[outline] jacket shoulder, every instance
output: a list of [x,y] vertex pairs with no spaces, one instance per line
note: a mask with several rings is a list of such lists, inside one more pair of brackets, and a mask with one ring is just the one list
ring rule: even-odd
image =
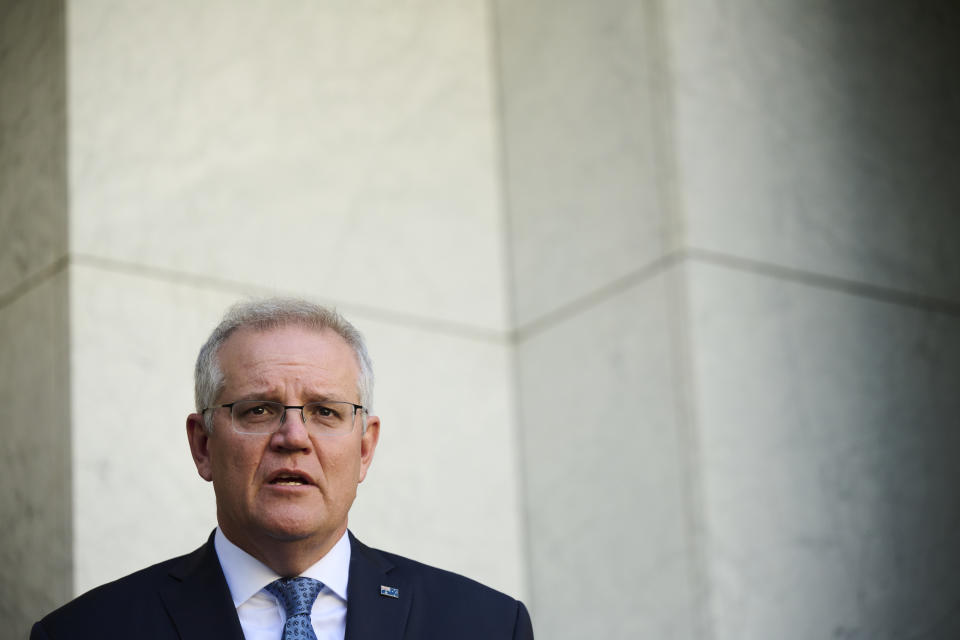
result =
[[431,591],[436,590],[453,598],[468,598],[477,603],[477,598],[481,602],[511,604],[517,602],[514,598],[466,576],[426,564],[403,556],[380,550],[373,550],[379,553],[394,566],[394,570],[417,581],[419,587]]
[[33,626],[32,638],[89,637],[107,637],[110,627],[129,621],[136,621],[137,626],[153,624],[159,617],[166,621],[166,614],[160,595],[160,589],[172,579],[171,575],[177,568],[193,561],[204,551],[202,547],[195,552],[164,561],[89,590],[50,613]]
[[354,550],[364,554],[383,570],[385,579],[394,576],[414,589],[406,637],[508,638],[521,639],[533,639],[533,633],[529,615],[523,603],[512,597],[465,576],[429,565],[400,555],[367,547],[355,540]]

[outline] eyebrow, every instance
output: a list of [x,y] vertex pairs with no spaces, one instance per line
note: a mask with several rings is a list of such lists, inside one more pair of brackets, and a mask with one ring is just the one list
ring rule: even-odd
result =
[[[231,403],[235,402],[253,400],[259,400],[277,402],[281,404],[286,404],[279,397],[280,393],[278,388],[269,389],[259,390],[239,395],[231,400]],[[319,402],[347,402],[351,404],[359,404],[361,403],[343,399],[323,393],[317,393],[307,392],[305,396],[304,404]]]
[[271,400],[279,397],[279,389],[275,388],[262,388],[240,394],[235,397],[234,401],[249,400]]

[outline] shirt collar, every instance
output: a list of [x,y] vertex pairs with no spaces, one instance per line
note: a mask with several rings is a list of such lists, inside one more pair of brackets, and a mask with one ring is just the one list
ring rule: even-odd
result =
[[[229,540],[217,526],[214,541],[214,545],[235,606],[240,606],[266,586],[281,576]],[[317,579],[346,603],[351,549],[348,536],[344,533],[335,545],[324,557],[299,575]]]

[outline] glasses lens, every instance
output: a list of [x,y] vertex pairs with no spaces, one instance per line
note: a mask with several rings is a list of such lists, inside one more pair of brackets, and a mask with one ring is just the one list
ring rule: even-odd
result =
[[355,406],[347,402],[327,401],[307,404],[303,409],[303,415],[309,427],[321,433],[336,434],[349,433],[354,427],[356,411]]
[[232,411],[232,421],[235,430],[244,433],[252,433],[256,434],[271,433],[279,427],[284,413],[283,405],[275,402],[251,400],[253,401],[240,401],[233,404]]
[[[231,412],[233,428],[240,433],[255,434],[271,434],[279,429],[284,420],[286,409],[283,404],[271,401],[249,400],[234,402]],[[323,435],[337,435],[352,432],[356,419],[356,409],[352,403],[334,401],[327,401],[306,404],[303,408],[303,417],[307,427],[311,432]]]

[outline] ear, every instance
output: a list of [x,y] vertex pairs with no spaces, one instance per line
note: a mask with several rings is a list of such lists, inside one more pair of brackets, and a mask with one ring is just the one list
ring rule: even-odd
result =
[[380,424],[380,420],[378,416],[367,416],[367,427],[361,438],[360,449],[360,458],[361,464],[358,482],[363,481],[372,462],[374,454],[379,438]]
[[205,429],[203,415],[196,413],[188,415],[186,422],[186,430],[192,456],[196,466],[199,475],[206,481],[211,481],[213,477],[212,466],[209,449],[209,441],[210,437]]

